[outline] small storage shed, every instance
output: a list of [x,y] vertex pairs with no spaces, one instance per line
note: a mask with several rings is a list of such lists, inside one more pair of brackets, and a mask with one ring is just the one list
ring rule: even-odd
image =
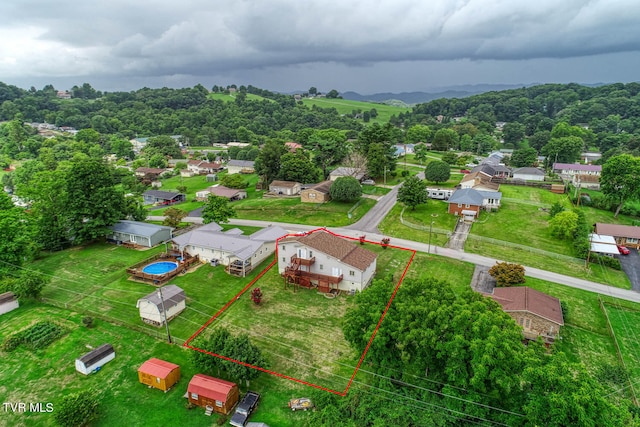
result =
[[142,364],[138,370],[139,381],[147,386],[156,388],[166,392],[175,384],[180,380],[180,367],[176,364],[155,358],[151,358]]
[[139,310],[140,316],[143,322],[155,326],[162,326],[164,323],[163,300],[164,300],[164,310],[166,310],[166,318],[168,322],[180,314],[186,307],[186,296],[184,290],[176,285],[168,285],[161,288],[162,296],[162,300],[160,297],[160,290],[155,291],[138,300],[136,306]]
[[88,375],[100,369],[104,365],[115,358],[115,351],[112,345],[108,344],[104,344],[75,360],[75,366],[77,371],[83,374]]
[[330,201],[330,188],[333,183],[334,182],[329,180],[313,185],[312,187],[301,190],[301,202],[306,203],[324,203]]
[[19,307],[19,304],[18,300],[12,292],[7,292],[0,294],[0,315],[7,313]]
[[209,409],[212,408],[213,412],[227,415],[232,411],[239,399],[239,390],[237,384],[202,374],[195,374],[189,383],[187,390],[187,396],[189,403]]

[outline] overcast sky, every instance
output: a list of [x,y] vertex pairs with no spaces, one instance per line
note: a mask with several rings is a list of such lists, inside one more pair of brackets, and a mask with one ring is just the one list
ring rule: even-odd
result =
[[320,90],[356,91],[362,93],[417,91],[467,84],[596,83],[640,81],[640,8],[637,0],[366,0],[138,0],[4,0],[0,5],[0,81],[26,88],[52,84],[59,90],[87,82],[100,91],[132,90],[144,87],[182,87],[239,84],[286,92],[316,87]]

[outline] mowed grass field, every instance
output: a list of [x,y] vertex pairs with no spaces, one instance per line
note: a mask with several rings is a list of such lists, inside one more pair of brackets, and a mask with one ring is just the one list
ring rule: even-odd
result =
[[[482,212],[478,221],[473,224],[471,234],[465,245],[465,251],[484,255],[511,262],[515,262],[530,266],[627,289],[631,286],[627,276],[621,271],[608,268],[592,263],[586,269],[584,260],[573,259],[574,253],[571,241],[559,239],[551,234],[548,223],[549,217],[548,209],[556,202],[563,204],[566,209],[573,209],[566,195],[552,193],[547,190],[530,187],[501,185],[500,190],[504,196],[499,211],[488,213]],[[616,221],[612,213],[598,210],[590,207],[581,207],[588,225],[597,222],[605,222],[629,224],[633,219],[620,216]],[[499,242],[494,242],[488,239],[494,239]],[[527,251],[527,247],[534,248]]]
[[[255,188],[258,178],[257,174],[245,175],[247,183],[247,198],[230,203],[237,213],[237,218],[302,224],[314,224],[329,227],[336,227],[348,225],[356,222],[375,205],[375,200],[364,198],[357,202],[349,203],[331,201],[321,204],[301,203],[300,198],[263,198],[264,192]],[[172,206],[189,212],[203,206],[204,202],[195,201],[195,193],[216,183],[206,182],[205,176],[198,176],[182,179],[178,176],[164,181],[163,189],[175,188],[180,185],[185,185],[187,189],[187,202],[174,205]],[[148,214],[152,216],[162,215],[167,208],[149,210]],[[385,193],[384,189],[379,191],[371,190],[372,194],[381,194]]]
[[397,115],[402,112],[407,112],[411,111],[411,108],[394,106],[383,104],[374,103],[341,99],[317,98],[303,98],[302,100],[303,104],[309,107],[315,105],[321,108],[334,108],[341,114],[351,114],[354,110],[369,111],[374,108],[378,113],[377,117],[371,119],[370,123],[377,122],[382,124],[388,122],[393,115]]
[[[44,291],[45,300],[56,305],[32,303],[4,316],[0,328],[0,341],[39,320],[52,319],[64,325],[70,332],[41,352],[33,353],[21,348],[12,353],[0,353],[0,370],[3,374],[0,390],[2,401],[23,401],[58,402],[63,393],[93,388],[100,390],[103,409],[96,426],[119,425],[124,419],[128,425],[210,425],[216,420],[204,416],[200,409],[186,410],[183,397],[189,378],[196,372],[188,351],[179,345],[239,292],[253,277],[237,278],[227,275],[221,268],[204,265],[171,281],[186,289],[188,309],[169,324],[176,345],[167,345],[164,328],[155,328],[141,323],[135,303],[138,298],[155,290],[152,286],[129,281],[125,274],[125,268],[162,249],[139,251],[104,244],[69,250],[47,255],[33,264],[30,269],[51,277],[51,283]],[[265,295],[264,305],[256,308],[245,293],[219,321],[235,332],[247,332],[265,353],[272,368],[330,388],[343,390],[355,368],[358,358],[343,339],[341,330],[342,316],[353,300],[345,294],[330,300],[309,290],[285,289],[275,267],[254,286],[261,286]],[[285,408],[288,399],[305,394],[306,386],[263,373],[250,387],[264,394],[259,409],[252,419],[280,426],[296,425],[304,414],[292,413]],[[166,394],[138,384],[136,369],[149,357],[158,357],[181,365],[183,379],[175,389]],[[448,279],[455,283],[469,283],[473,269],[469,264],[417,254],[407,277],[433,276]],[[118,357],[89,378],[75,372],[73,362],[77,357],[106,342],[113,343]],[[365,248],[378,252],[378,276],[400,278],[412,253],[391,248],[383,249],[378,245],[366,243]],[[54,424],[50,414],[32,414],[0,418],[0,425],[50,426]],[[91,329],[82,326],[81,318],[87,315],[96,317],[96,327]]]

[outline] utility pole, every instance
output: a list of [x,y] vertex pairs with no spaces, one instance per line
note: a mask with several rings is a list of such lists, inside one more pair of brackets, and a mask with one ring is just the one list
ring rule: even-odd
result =
[[163,319],[165,324],[167,335],[168,343],[172,343],[172,341],[170,333],[167,319],[165,306],[163,297],[162,292],[162,287],[158,288],[158,295],[160,299],[162,307],[163,313]]
[[432,232],[432,228],[434,223],[433,219],[430,224],[429,232],[428,249],[427,253],[430,254],[431,240]]

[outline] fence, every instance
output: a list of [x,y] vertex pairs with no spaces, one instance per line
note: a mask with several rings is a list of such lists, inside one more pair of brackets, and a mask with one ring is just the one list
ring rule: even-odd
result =
[[547,251],[529,246],[519,244],[510,242],[472,234],[469,234],[466,238],[503,247],[507,247],[538,254],[551,257],[553,258],[575,263],[584,264],[584,260],[577,258],[557,253]]

